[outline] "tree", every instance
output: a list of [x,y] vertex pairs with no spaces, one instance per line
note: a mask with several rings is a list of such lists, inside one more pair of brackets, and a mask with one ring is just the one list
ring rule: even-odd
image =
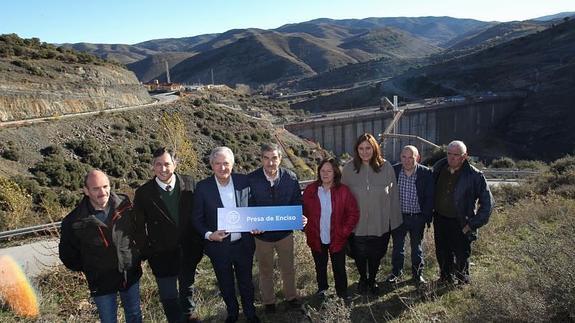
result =
[[0,230],[11,230],[22,226],[30,211],[32,203],[32,197],[23,189],[13,181],[3,177],[0,177]]
[[246,95],[251,93],[251,89],[249,85],[239,83],[235,85],[235,89],[239,94],[243,94]]
[[160,127],[157,139],[167,147],[173,149],[174,154],[177,158],[179,171],[183,173],[188,173],[198,169],[198,157],[190,138],[188,135],[186,125],[179,113],[170,114],[164,113],[160,121]]

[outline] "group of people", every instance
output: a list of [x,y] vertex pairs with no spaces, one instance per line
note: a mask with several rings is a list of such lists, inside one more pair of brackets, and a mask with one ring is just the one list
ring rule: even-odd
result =
[[147,260],[156,281],[161,304],[168,322],[198,322],[193,297],[196,268],[205,253],[211,262],[227,312],[226,322],[237,322],[239,314],[238,289],[244,314],[248,322],[260,322],[254,304],[255,290],[252,277],[254,255],[257,260],[261,301],[267,313],[275,312],[277,302],[274,289],[274,259],[275,253],[282,280],[283,295],[289,307],[301,307],[295,277],[293,230],[273,231],[229,232],[218,229],[217,208],[302,205],[302,226],[314,260],[319,295],[324,295],[328,289],[327,262],[331,258],[337,297],[349,301],[345,256],[353,257],[359,274],[358,292],[378,293],[376,278],[381,260],[386,253],[390,238],[393,242],[392,271],[386,280],[394,283],[402,278],[405,236],[410,235],[412,276],[416,285],[424,284],[422,243],[425,227],[434,223],[436,254],[440,269],[440,280],[469,283],[469,258],[478,228],[487,223],[494,202],[482,173],[468,163],[466,145],[459,140],[449,143],[447,156],[430,169],[418,163],[420,158],[417,148],[407,145],[401,152],[401,163],[393,166],[384,158],[373,134],[362,134],[356,142],[353,160],[341,169],[335,159],[324,159],[318,166],[316,180],[308,185],[302,195],[297,177],[292,171],[281,167],[282,153],[277,144],[264,144],[261,149],[262,166],[248,175],[233,173],[234,153],[227,147],[215,147],[208,158],[213,174],[197,183],[189,176],[176,173],[177,159],[171,151],[161,147],[153,153],[154,177],[136,190],[133,205],[127,196],[111,192],[108,176],[100,170],[92,170],[85,176],[83,201],[62,221],[59,249],[62,262],[70,269],[84,273],[101,322],[117,322],[117,296],[119,292],[127,322],[142,322],[139,282],[142,273],[141,262]]

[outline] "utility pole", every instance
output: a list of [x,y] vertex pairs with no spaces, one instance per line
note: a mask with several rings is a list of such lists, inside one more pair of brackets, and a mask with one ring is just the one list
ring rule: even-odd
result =
[[211,82],[213,86],[214,84],[214,80],[213,67],[211,70]]
[[171,83],[170,78],[169,68],[167,60],[165,60],[166,74],[167,82],[168,84]]

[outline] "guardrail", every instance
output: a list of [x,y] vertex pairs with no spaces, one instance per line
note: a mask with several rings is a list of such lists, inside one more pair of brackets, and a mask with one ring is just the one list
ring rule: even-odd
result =
[[502,169],[495,169],[491,168],[489,169],[484,169],[482,170],[486,177],[489,178],[512,179],[524,179],[524,178],[536,175],[540,173],[539,171],[531,170],[524,170]]
[[61,222],[55,222],[53,223],[45,224],[24,228],[17,229],[1,232],[0,233],[0,240],[12,238],[30,234],[43,232],[47,232],[56,230],[60,228]]

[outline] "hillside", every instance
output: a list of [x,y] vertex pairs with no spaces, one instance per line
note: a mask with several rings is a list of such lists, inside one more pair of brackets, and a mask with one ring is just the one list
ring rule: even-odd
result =
[[[418,47],[414,48],[415,57],[407,58],[384,57],[341,67],[313,76],[301,79],[291,87],[297,91],[313,89],[332,88],[342,88],[355,87],[384,80],[391,77],[396,76],[410,68],[436,64],[467,56],[487,49],[491,47],[547,29],[552,23],[544,22],[525,21],[521,22],[514,21],[506,23],[492,24],[486,24],[459,35],[442,45],[448,49],[435,51],[431,53],[424,51],[425,55],[417,55]],[[306,102],[299,102],[293,105],[294,108],[315,111],[324,111],[327,107],[331,110],[356,106],[362,102],[370,102],[377,105],[379,98],[355,97],[359,93],[366,93],[355,89],[351,89],[344,93],[340,93],[335,97],[318,97]],[[398,94],[396,88],[391,88],[377,95],[391,95]],[[401,54],[405,56],[409,54],[409,48],[413,43],[407,41]],[[435,95],[422,87],[419,96]],[[413,42],[421,44],[421,39],[413,37]],[[448,95],[454,94],[454,91],[447,90],[442,93]],[[423,46],[429,46],[429,43],[424,42]],[[369,32],[364,35],[369,35],[373,32]],[[423,80],[418,80],[417,84]]]
[[198,36],[178,38],[156,39],[143,42],[135,44],[133,45],[141,48],[145,48],[153,51],[162,52],[177,52],[192,51],[195,46],[202,44],[211,40],[220,34],[204,34]]
[[131,45],[119,44],[102,44],[80,43],[73,44],[63,44],[62,47],[88,53],[110,61],[114,61],[124,64],[136,62],[156,53],[156,51]]
[[171,73],[172,79],[181,82],[195,82],[199,79],[202,83],[210,83],[212,68],[216,83],[223,83],[233,85],[237,83],[256,84],[262,84],[298,78],[308,75],[314,75],[319,71],[324,71],[332,67],[340,66],[358,61],[345,54],[344,50],[334,49],[327,44],[307,35],[293,35],[285,36],[275,32],[263,32],[239,40],[213,50],[207,51],[183,61],[172,69]]
[[[59,219],[82,196],[81,191],[83,177],[89,168],[100,168],[112,177],[113,188],[132,195],[134,189],[151,177],[150,166],[153,151],[160,146],[175,147],[170,138],[184,138],[190,145],[180,142],[177,146],[181,172],[193,174],[196,178],[203,178],[209,174],[208,156],[212,148],[223,145],[230,147],[235,153],[236,171],[246,173],[260,166],[259,151],[261,143],[282,141],[288,155],[283,165],[295,171],[301,179],[312,179],[317,164],[324,152],[316,144],[301,139],[281,129],[277,130],[270,120],[285,117],[289,109],[273,102],[239,93],[226,87],[222,87],[192,94],[173,103],[127,111],[104,113],[49,121],[41,123],[0,128],[0,180],[0,231],[49,222]],[[3,204],[5,189],[2,183],[16,185],[23,192],[20,200],[27,200],[26,207],[16,211],[7,204]],[[250,116],[251,111],[261,117]]]
[[512,22],[501,23],[459,41],[449,47],[449,50],[458,50],[475,47],[480,45],[484,47],[490,47],[496,45],[518,38],[537,32],[545,30],[548,26],[544,24],[530,21],[514,21]]
[[494,135],[496,140],[505,142],[518,157],[552,159],[575,149],[575,135],[570,129],[570,125],[575,119],[575,110],[571,108],[575,98],[575,54],[575,20],[570,20],[541,32],[517,39],[462,58],[414,70],[407,72],[384,83],[385,88],[394,90],[401,95],[413,98],[420,98],[426,96],[440,96],[453,93],[465,94],[505,91],[522,91],[528,95],[523,107],[501,126],[500,132]]
[[440,49],[406,33],[388,28],[383,28],[342,39],[320,39],[308,33],[298,32],[282,33],[252,29],[243,31],[231,31],[193,48],[201,53],[183,61],[171,70],[172,79],[179,82],[211,82],[211,73],[213,69],[215,81],[231,85],[238,83],[254,85],[270,83],[280,83],[332,71],[341,67],[380,58],[392,60],[410,59],[438,52]]
[[283,33],[304,33],[319,38],[327,40],[332,40],[336,43],[344,39],[367,32],[366,28],[356,28],[336,25],[329,23],[324,23],[305,22],[301,23],[284,25],[274,30]]
[[160,74],[165,76],[161,81],[166,83],[165,72],[165,62],[168,63],[169,68],[171,68],[194,55],[193,53],[185,52],[167,52],[165,53],[159,53],[148,56],[145,58],[135,62],[126,65],[127,68],[135,73],[136,77],[142,82],[148,82],[159,78]]
[[381,58],[370,60],[366,62],[351,64],[330,70],[311,77],[300,79],[290,87],[299,91],[305,90],[316,89],[343,88],[349,88],[366,82],[375,81],[388,78],[397,75],[406,70],[411,66],[417,64],[417,60],[409,60],[390,57],[381,57]]
[[530,21],[513,21],[498,24],[488,28],[471,32],[460,36],[453,39],[444,45],[449,48],[442,52],[429,56],[429,63],[438,63],[476,53],[494,46],[544,30],[551,26],[551,23]]
[[423,57],[441,51],[441,49],[398,29],[387,27],[369,30],[371,31],[345,39],[339,47],[346,49],[357,49],[376,56],[380,56],[400,58],[414,58]]
[[[435,45],[440,46],[459,35],[464,34],[478,28],[482,28],[493,23],[480,21],[471,19],[461,19],[449,17],[385,17],[381,18],[373,17],[362,19],[343,19],[339,20],[323,18],[311,20],[305,24],[327,24],[349,28],[369,30],[384,27],[392,27],[402,30],[427,41]],[[280,26],[280,30],[289,26],[293,29],[299,24]]]
[[5,121],[61,115],[65,114],[106,109],[150,103],[152,99],[138,81],[132,72],[116,64],[112,64],[90,55],[43,43],[38,39],[22,39],[13,34],[0,36],[0,121]]

